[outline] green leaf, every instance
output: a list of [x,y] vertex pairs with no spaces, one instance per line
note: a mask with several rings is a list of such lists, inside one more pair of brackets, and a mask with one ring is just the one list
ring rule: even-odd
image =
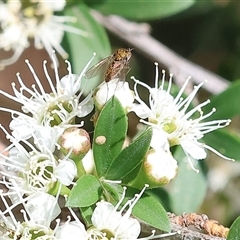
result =
[[90,206],[99,200],[100,197],[102,193],[102,188],[100,183],[96,177],[92,175],[85,175],[81,177],[80,177],[72,189],[69,196],[66,206],[73,207],[86,207]]
[[240,215],[233,223],[231,226],[226,240],[238,240],[240,235]]
[[239,94],[240,90],[240,80],[237,81],[236,81],[231,85],[226,90],[212,98],[210,103],[204,108],[206,112],[211,111],[212,108],[216,108],[217,110],[212,116],[207,119],[228,119],[240,114]]
[[[136,217],[140,219],[144,222],[154,227],[163,231],[169,232],[171,230],[170,223],[169,219],[165,210],[162,206],[160,202],[156,200],[156,198],[151,196],[146,193],[145,192],[137,202],[133,208],[132,214]],[[128,199],[132,199],[135,194],[139,193],[139,190],[137,190],[133,188],[128,187],[126,195],[127,200]]]
[[[97,172],[99,177],[105,176],[107,172],[113,161],[120,152],[122,148],[126,136],[127,130],[127,118],[124,110],[121,104],[117,98],[113,97],[106,104],[99,115],[94,133],[93,144],[93,154]],[[106,139],[105,143],[99,145],[96,141],[96,137],[104,136]]]
[[70,191],[71,190],[67,187],[61,184],[59,183],[61,182],[57,182],[51,187],[53,188],[49,189],[48,193],[55,196],[59,194],[59,188],[61,189],[60,194],[61,195],[69,195]]
[[167,1],[163,0],[153,1],[131,0],[132,1],[121,0],[115,1],[117,0],[107,0],[100,4],[90,4],[94,8],[100,11],[105,15],[114,14],[122,16],[128,18],[136,20],[148,20],[153,19],[160,18],[173,15],[184,10],[188,8],[195,2],[194,0],[182,1],[169,0]]
[[[104,28],[99,24],[95,20],[90,14],[90,10],[86,5],[81,3],[76,6],[69,7],[63,12],[67,16],[72,16],[76,18],[76,22],[71,25],[86,32],[87,36],[82,36],[75,34],[67,32],[66,33],[67,40],[70,53],[70,60],[75,73],[81,73],[84,68],[88,62],[92,57],[94,52],[96,52],[96,56],[91,64],[91,66],[110,55],[111,55],[111,50],[109,41],[106,33]],[[83,79],[82,86],[84,86],[84,93],[86,94],[90,92],[90,90],[97,86],[100,80],[99,76],[92,79]]]
[[[184,212],[193,212],[198,210],[204,199],[206,194],[207,188],[206,180],[204,175],[200,168],[200,173],[196,173],[190,166],[188,162],[186,157],[183,152],[179,147],[174,155],[174,157],[178,162],[179,167],[179,171],[177,177],[171,182],[169,186],[171,190],[169,192],[169,196],[171,200],[171,204],[172,210],[175,214],[181,214]],[[200,167],[199,164],[196,168]]]
[[206,144],[217,150],[222,154],[227,157],[233,158],[234,159],[240,161],[240,153],[239,148],[240,144],[240,140],[239,136],[224,129],[220,129],[216,131],[215,131],[204,136],[204,139],[203,139]]
[[95,206],[94,207],[92,206],[88,207],[83,207],[79,208],[80,212],[81,212],[81,216],[84,220],[85,224],[87,228],[91,226],[92,224],[91,219]]
[[[102,182],[104,190],[104,194],[107,200],[112,203],[116,203],[120,200],[123,193],[123,187],[120,185],[116,183],[112,182],[106,182],[104,181]],[[106,195],[107,194],[109,195]]]
[[125,176],[136,168],[141,162],[149,149],[152,136],[152,130],[153,129],[149,128],[133,142],[127,147],[122,150],[112,163],[107,172],[105,176],[106,179],[113,180],[120,180]]
[[162,204],[165,210],[170,212],[171,210],[170,203],[169,194],[167,190],[161,187],[158,188],[150,189],[145,192],[149,195],[150,195],[155,198]]

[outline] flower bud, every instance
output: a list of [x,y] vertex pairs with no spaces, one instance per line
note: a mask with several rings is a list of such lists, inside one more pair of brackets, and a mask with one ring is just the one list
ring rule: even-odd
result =
[[178,168],[177,162],[172,156],[170,152],[171,151],[166,151],[162,149],[154,150],[156,149],[151,149],[144,158],[143,163],[137,177],[132,184],[134,187],[141,188],[146,184],[148,184],[150,188],[154,188],[162,186],[168,183],[173,179],[176,177]]
[[130,90],[128,82],[125,82],[121,81],[117,78],[108,82],[104,82],[98,86],[98,87],[95,92],[94,96],[95,104],[97,111],[100,111],[109,99],[113,96],[117,97],[118,99],[127,113],[132,106],[134,99],[134,91]]
[[78,159],[82,159],[90,149],[91,147],[90,139],[89,135],[84,129],[80,129],[76,127],[70,127],[64,131],[62,135],[59,139],[59,143],[61,147],[61,153],[62,151],[65,155],[68,154],[71,150],[71,153],[70,158],[74,160]]

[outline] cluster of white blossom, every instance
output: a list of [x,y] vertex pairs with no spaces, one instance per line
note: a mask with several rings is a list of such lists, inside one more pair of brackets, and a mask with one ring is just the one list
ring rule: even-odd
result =
[[[105,201],[98,202],[91,217],[92,225],[90,228],[86,229],[83,223],[78,218],[72,209],[68,208],[74,220],[72,221],[70,215],[65,222],[61,224],[60,219],[56,217],[60,214],[61,210],[58,204],[58,198],[46,193],[40,193],[23,198],[20,194],[18,203],[23,205],[24,209],[21,210],[23,220],[20,221],[14,216],[13,211],[17,204],[9,205],[6,200],[1,190],[0,196],[6,208],[4,211],[0,211],[1,220],[0,221],[0,239],[3,240],[51,240],[65,240],[69,239],[94,240],[98,239],[107,240],[130,240],[139,239],[146,240],[163,238],[164,237],[173,235],[176,233],[170,233],[158,235],[154,235],[154,230],[149,237],[138,238],[141,230],[140,224],[137,219],[132,218],[131,216],[132,209],[144,192],[145,187],[140,193],[136,195],[134,199],[129,200],[119,211],[118,209],[125,196],[126,187],[124,190],[122,197],[116,206],[114,206],[110,203]],[[51,224],[55,218],[55,225],[53,229]],[[12,185],[16,184],[14,180]]]
[[86,36],[85,32],[81,30],[65,24],[67,22],[74,22],[75,18],[67,16],[54,15],[54,12],[61,11],[63,10],[66,4],[66,0],[53,0],[49,1],[45,0],[40,1],[32,0],[7,0],[6,3],[0,0],[0,49],[7,51],[12,51],[13,53],[11,57],[7,59],[0,59],[0,68],[12,64],[17,61],[20,56],[25,49],[30,46],[30,40],[33,39],[35,48],[40,49],[44,47],[50,56],[51,56],[53,48],[54,49],[59,52],[63,58],[67,58],[68,55],[61,45],[61,42],[65,31],[66,31],[81,35]]
[[[1,172],[3,179],[0,183],[6,186],[9,192],[1,192],[1,198],[5,205],[6,209],[0,212],[1,218],[0,227],[1,239],[35,239],[39,240],[56,239],[67,239],[71,235],[73,239],[95,239],[138,239],[141,224],[130,216],[133,207],[144,192],[145,188],[133,199],[127,202],[122,210],[117,211],[124,198],[125,192],[115,208],[110,202],[102,201],[97,204],[92,216],[92,228],[86,229],[70,208],[70,210],[76,221],[67,220],[62,226],[59,219],[56,220],[55,228],[51,229],[50,224],[60,213],[58,202],[59,195],[68,195],[69,185],[74,185],[76,180],[79,176],[77,163],[70,158],[71,154],[83,153],[82,158],[88,152],[91,146],[88,134],[83,130],[84,122],[75,123],[75,117],[81,118],[91,113],[94,107],[93,103],[106,101],[106,96],[111,97],[115,94],[128,112],[132,108],[134,99],[133,91],[129,89],[127,81],[118,88],[118,79],[112,80],[110,86],[106,87],[107,83],[102,83],[97,90],[102,93],[83,97],[80,89],[84,87],[81,81],[92,60],[92,58],[79,76],[72,73],[70,64],[67,60],[68,74],[61,78],[59,77],[55,55],[53,55],[55,78],[55,84],[50,77],[46,67],[47,61],[43,62],[43,68],[52,93],[46,93],[41,83],[30,63],[26,61],[36,83],[28,89],[18,73],[17,77],[20,88],[18,89],[12,84],[14,96],[0,90],[0,93],[22,105],[21,111],[1,107],[0,110],[11,114],[12,118],[10,125],[11,134],[1,125],[1,129],[9,140],[10,144],[1,154],[1,165],[7,170]],[[20,204],[24,205],[22,211],[23,221],[18,221],[11,211]],[[157,236],[153,234],[143,239],[153,239],[166,236],[164,234]],[[12,205],[7,204],[6,197],[10,197]],[[125,96],[123,99],[119,92]],[[123,210],[127,212],[122,215]],[[8,152],[7,156],[4,152]]]
[[[0,172],[3,176],[0,182],[7,188],[7,192],[0,191],[1,199],[5,206],[5,210],[0,210],[0,239],[5,240],[62,240],[73,239],[94,240],[98,239],[107,240],[115,240],[154,239],[172,235],[173,233],[158,235],[153,234],[144,238],[139,238],[141,227],[139,221],[131,216],[132,210],[141,197],[147,187],[154,188],[166,184],[177,176],[178,164],[171,151],[171,147],[177,145],[181,146],[192,168],[197,171],[192,161],[206,158],[206,149],[210,150],[227,159],[218,152],[200,141],[205,134],[228,125],[230,121],[226,120],[205,121],[216,109],[204,115],[202,109],[209,101],[200,104],[194,108],[190,106],[193,99],[203,83],[196,86],[190,95],[184,98],[183,93],[190,79],[188,79],[175,98],[171,94],[172,76],[170,77],[167,90],[164,89],[165,83],[165,72],[163,72],[162,82],[158,87],[158,67],[156,66],[155,86],[153,88],[134,78],[134,90],[129,89],[129,83],[117,78],[102,83],[87,96],[83,95],[83,79],[94,57],[87,64],[80,75],[73,74],[70,63],[66,60],[68,72],[66,76],[59,78],[56,56],[52,55],[55,77],[55,82],[51,79],[47,69],[47,61],[42,62],[46,79],[39,79],[30,63],[26,60],[27,65],[33,76],[35,83],[30,88],[25,85],[19,73],[17,74],[18,88],[12,83],[13,95],[1,90],[1,94],[21,105],[21,111],[0,107],[0,111],[11,113],[10,133],[0,124],[0,130],[4,132],[10,144],[0,155],[0,164],[4,170]],[[91,150],[91,144],[89,135],[84,128],[84,121],[76,122],[76,118],[82,118],[92,113],[93,109],[98,113],[112,96],[116,97],[120,102],[127,115],[132,110],[140,118],[140,122],[151,128],[153,132],[150,148],[143,160],[138,174],[135,180],[131,182],[132,186],[143,189],[131,199],[125,202],[126,189],[124,186],[121,199],[115,206],[105,200],[97,202],[91,217],[91,227],[86,227],[69,207],[72,216],[63,223],[57,218],[61,211],[58,201],[60,195],[67,197],[78,179],[86,172],[84,168],[84,158]],[[74,20],[69,17],[55,16],[53,11],[60,11],[65,7],[66,1],[9,0],[5,3],[0,2],[0,49],[11,50],[15,53],[11,58],[0,61],[0,65],[5,66],[16,61],[25,48],[29,47],[29,39],[34,38],[35,48],[44,47],[51,56],[54,47],[63,57],[66,53],[60,44],[65,30],[84,35],[84,32],[63,24]],[[149,93],[149,100],[148,105],[139,97],[138,86],[146,88]],[[22,208],[22,221],[16,218],[12,210],[21,204]],[[47,79],[51,92],[47,93],[41,83]],[[6,199],[10,197],[11,205]],[[197,112],[199,117],[194,118]]]
[[[57,69],[57,64],[53,54],[53,59],[55,74],[55,86],[48,73],[45,60],[43,66],[47,80],[51,89],[51,93],[46,93],[33,68],[27,60],[26,62],[36,82],[31,89],[26,87],[18,73],[17,77],[20,87],[18,91],[13,83],[12,85],[14,96],[0,90],[0,93],[22,105],[22,112],[1,107],[0,110],[11,113],[12,119],[10,124],[11,134],[1,127],[12,144],[4,150],[9,152],[7,156],[1,152],[2,164],[7,170],[2,172],[4,179],[0,182],[8,188],[8,192],[0,194],[7,210],[0,212],[1,218],[0,228],[4,239],[67,239],[71,234],[71,239],[98,239],[137,239],[140,232],[140,225],[138,221],[130,216],[132,209],[142,194],[145,188],[137,196],[124,206],[129,208],[122,216],[122,210],[117,210],[122,203],[125,193],[115,208],[111,203],[104,201],[98,203],[92,215],[92,227],[87,230],[70,208],[70,210],[76,221],[67,220],[62,226],[57,218],[55,228],[51,229],[50,224],[60,212],[57,201],[59,194],[66,195],[68,186],[73,185],[78,175],[76,162],[71,159],[70,155],[75,151],[82,152],[83,156],[90,150],[91,146],[88,134],[82,131],[73,131],[84,126],[83,120],[80,124],[75,124],[75,117],[84,117],[92,112],[95,102],[97,106],[102,105],[114,94],[120,101],[127,112],[133,111],[141,118],[141,122],[153,127],[153,135],[150,149],[143,162],[141,172],[145,173],[144,181],[153,187],[160,186],[167,183],[176,176],[178,167],[177,162],[172,156],[170,147],[174,145],[181,145],[193,169],[192,159],[202,159],[206,157],[205,148],[212,150],[210,146],[205,145],[199,141],[206,133],[225,126],[229,124],[229,120],[224,120],[205,122],[200,122],[212,114],[214,110],[205,116],[200,108],[208,103],[208,101],[188,111],[188,107],[202,84],[196,86],[191,94],[185,99],[181,96],[189,80],[185,83],[178,95],[174,98],[170,93],[172,77],[170,78],[168,90],[164,90],[164,71],[161,86],[158,88],[158,67],[154,89],[134,78],[135,83],[134,92],[130,90],[127,82],[119,83],[119,79],[115,79],[108,83],[104,82],[96,89],[94,96],[91,92],[87,97],[82,97],[81,87],[82,79],[92,60],[92,58],[79,76],[72,74],[70,63],[68,62],[68,74],[60,79]],[[145,87],[149,90],[149,106],[140,99],[137,89],[138,84]],[[24,222],[19,222],[14,216],[11,210],[20,203],[25,207],[22,211]],[[190,118],[197,110],[200,116],[194,120]],[[10,207],[5,199],[7,195],[11,200],[12,204]],[[67,149],[66,154],[60,154],[60,148]],[[153,235],[143,239],[153,239],[157,237]],[[56,197],[52,197],[51,193],[55,193]]]
[[[203,82],[194,87],[193,91],[186,97],[183,96],[185,90],[191,78],[188,78],[176,96],[171,95],[172,79],[173,75],[170,75],[167,88],[165,91],[165,70],[162,71],[162,80],[159,87],[158,70],[158,65],[156,62],[156,69],[155,86],[152,88],[146,84],[132,77],[135,83],[134,88],[135,98],[138,103],[133,105],[132,109],[140,118],[141,122],[152,127],[153,129],[153,135],[151,145],[155,154],[159,155],[163,159],[167,159],[167,154],[169,159],[160,167],[164,168],[171,165],[173,170],[176,165],[176,160],[172,158],[170,148],[174,146],[180,145],[184,152],[192,169],[198,172],[199,170],[194,167],[196,160],[206,159],[207,155],[205,148],[228,160],[234,160],[224,156],[219,152],[211,147],[200,141],[204,135],[215,130],[228,126],[231,120],[222,120],[204,121],[209,117],[217,110],[212,108],[212,111],[204,115],[202,108],[207,105],[210,101],[208,100],[200,104],[195,107],[191,108],[191,104],[198,91],[204,83]],[[149,105],[146,104],[140,97],[137,90],[138,85],[145,87],[149,93]],[[148,162],[152,162],[152,155]],[[172,171],[172,177],[175,174]]]

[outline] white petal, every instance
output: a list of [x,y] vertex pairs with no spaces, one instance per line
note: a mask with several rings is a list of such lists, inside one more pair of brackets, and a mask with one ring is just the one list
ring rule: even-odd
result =
[[39,192],[32,195],[31,196],[26,205],[26,209],[30,215],[31,220],[33,220],[37,223],[42,224],[48,226],[51,222],[54,219],[60,214],[61,210],[59,206],[55,197],[49,194]]
[[93,109],[94,107],[94,103],[92,97],[89,102],[88,102],[82,106],[81,105],[80,110],[78,114],[76,115],[79,117],[84,117],[88,115]]
[[48,1],[50,0],[43,0],[45,1],[41,1],[48,5],[48,7],[54,11],[59,11],[63,10],[64,6],[65,8],[66,2],[65,0],[54,0]]
[[92,173],[94,169],[94,160],[93,153],[92,149],[90,149],[87,154],[86,154],[82,160],[82,163],[86,172],[88,173]]
[[207,155],[206,151],[204,149],[204,145],[203,145],[200,143],[195,143],[194,141],[190,140],[182,140],[181,143],[180,143],[185,152],[186,152],[193,158],[198,160],[203,159],[205,159]]
[[150,146],[156,150],[159,149],[164,149],[165,151],[169,151],[169,143],[167,138],[167,134],[161,129],[159,129],[155,127],[153,127],[153,133],[150,145],[152,145]]
[[151,109],[150,109],[147,107],[140,104],[138,104],[134,103],[132,106],[131,111],[135,112],[135,114],[139,117],[143,119],[145,119],[151,116]]
[[34,142],[38,149],[43,152],[46,152],[46,148],[48,149],[53,153],[55,149],[58,139],[64,130],[65,129],[55,126],[57,127],[51,127],[45,126],[47,127],[40,126],[36,126],[35,137]]
[[139,222],[135,219],[122,215],[120,212],[116,211],[113,205],[107,202],[103,201],[97,204],[97,206],[94,211],[91,219],[93,224],[97,229],[101,230],[106,229],[113,233],[117,240],[118,239],[137,239],[140,233],[140,226]]
[[58,228],[56,232],[56,236],[58,240],[86,240],[88,239],[88,235],[84,227],[84,225],[79,222],[74,221],[72,222],[67,222]]
[[54,171],[54,173],[60,182],[61,183],[66,186],[69,186],[72,182],[74,178],[77,174],[77,169],[75,164],[72,160],[68,159],[70,160],[64,160],[60,161],[58,165]]
[[[20,150],[16,147],[14,147],[10,149],[8,155],[11,160],[14,161],[18,162],[23,164],[26,163],[27,160],[25,156],[18,151]],[[14,165],[13,165],[11,169],[14,169]],[[18,170],[18,167],[17,168]]]
[[137,219],[130,218],[122,219],[122,220],[117,229],[116,234],[117,232],[116,237],[119,239],[128,239],[130,240],[137,239],[140,233],[141,229],[140,224],[137,220]]
[[[63,95],[72,95],[79,91],[81,80],[79,80],[79,77],[78,75],[74,74],[68,74],[61,78],[60,83],[59,81],[59,86],[57,86],[57,88],[61,87],[61,91]],[[78,79],[79,81],[79,84],[76,84],[76,83]]]
[[114,210],[114,206],[111,204],[107,202],[103,201],[104,202],[99,202],[92,215],[91,221],[92,219],[92,224],[97,228],[101,230],[102,229],[108,225],[109,217],[113,211]]
[[18,118],[15,118],[11,121],[9,126],[12,131],[12,135],[17,139],[19,140],[22,139],[27,139],[31,137],[33,132],[34,132],[34,127],[33,129],[34,124],[34,120],[33,119],[32,125],[25,120],[27,119],[23,119],[20,117],[16,117]]

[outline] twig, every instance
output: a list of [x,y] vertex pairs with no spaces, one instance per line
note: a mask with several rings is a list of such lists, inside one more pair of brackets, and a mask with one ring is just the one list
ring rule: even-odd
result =
[[228,81],[195,64],[192,63],[182,57],[178,55],[155,39],[149,35],[149,26],[145,23],[140,23],[131,22],[125,19],[115,15],[105,16],[98,12],[93,10],[92,14],[96,20],[100,23],[108,30],[120,38],[125,41],[132,47],[139,51],[151,60],[156,61],[166,66],[170,72],[174,74],[174,80],[178,83],[183,83],[188,76],[192,76],[194,82],[198,84],[206,79],[208,80],[208,83],[203,85],[204,88],[213,94],[217,94],[221,92],[227,88],[229,84]]
[[[226,238],[219,237],[215,236],[208,235],[197,231],[192,230],[186,227],[181,226],[177,225],[179,224],[171,223],[171,232],[177,232],[177,234],[166,238],[161,238],[161,240],[226,240]],[[149,236],[152,231],[154,228],[145,223],[141,222],[141,227],[143,236]],[[156,230],[155,236],[156,235],[161,234],[164,232],[154,229]]]
[[224,238],[226,238],[228,234],[229,230],[229,229],[218,223],[218,221],[211,219],[210,220],[206,214],[188,213],[190,214],[184,213],[182,215],[178,215],[178,216],[172,213],[169,213],[168,215],[170,219],[171,223],[173,223],[183,227],[187,227],[192,226],[197,229],[199,230],[203,230],[209,235]]

